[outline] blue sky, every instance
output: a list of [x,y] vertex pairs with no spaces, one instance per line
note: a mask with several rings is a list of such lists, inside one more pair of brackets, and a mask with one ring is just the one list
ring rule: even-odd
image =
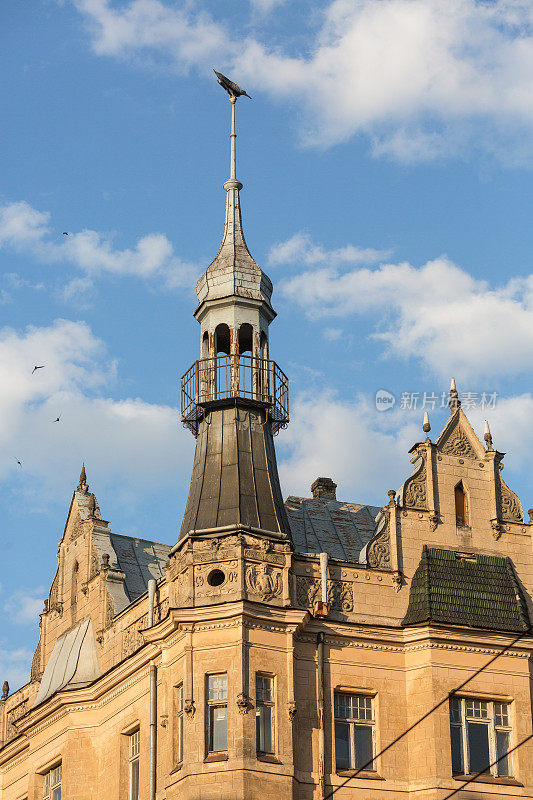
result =
[[[216,254],[223,227],[224,181],[229,175],[229,105],[210,69],[215,66],[245,86],[254,99],[238,102],[238,166],[246,236],[252,254],[275,283],[273,302],[279,316],[271,327],[271,353],[291,379],[292,420],[276,440],[284,494],[305,494],[316,475],[332,475],[342,499],[381,504],[410,471],[408,449],[421,435],[423,393],[440,395],[454,374],[477,432],[488,415],[497,448],[508,452],[505,476],[527,508],[533,504],[530,456],[532,444],[533,278],[531,273],[533,10],[523,0],[478,3],[468,0],[251,1],[113,0],[5,0],[2,11],[3,93],[0,204],[0,538],[3,555],[0,600],[5,622],[0,633],[0,680],[24,681],[37,635],[38,614],[55,570],[57,546],[82,460],[105,517],[114,531],[174,543],[188,490],[194,439],[178,425],[178,379],[198,355],[198,326],[193,318],[195,281]],[[387,413],[375,410],[375,393],[382,388],[398,400]],[[444,423],[447,409],[429,409],[435,437]],[[404,393],[418,393],[417,408],[400,408]],[[482,393],[497,394],[495,408],[480,408]],[[31,376],[36,362],[47,366]]]

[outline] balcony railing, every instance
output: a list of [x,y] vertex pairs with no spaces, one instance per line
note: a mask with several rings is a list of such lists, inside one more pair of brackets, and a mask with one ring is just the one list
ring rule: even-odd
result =
[[181,418],[184,425],[197,435],[199,423],[204,414],[205,407],[211,402],[225,399],[244,398],[264,403],[269,405],[272,428],[274,434],[287,425],[289,418],[289,380],[274,361],[244,355],[239,357],[220,355],[214,358],[202,359],[194,363],[181,379]]

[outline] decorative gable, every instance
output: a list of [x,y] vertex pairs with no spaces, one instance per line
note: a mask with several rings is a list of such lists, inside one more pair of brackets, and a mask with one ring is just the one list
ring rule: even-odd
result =
[[485,449],[475,433],[463,411],[459,408],[452,414],[436,442],[437,450],[443,454],[472,459],[474,460],[483,458],[485,454]]

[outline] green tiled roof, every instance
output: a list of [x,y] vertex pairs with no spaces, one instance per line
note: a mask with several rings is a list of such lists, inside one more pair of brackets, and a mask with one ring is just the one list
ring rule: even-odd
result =
[[424,545],[420,563],[415,573],[411,584],[409,602],[403,625],[408,625],[432,622],[463,625],[485,629],[520,632],[529,629],[530,625],[526,603],[510,559],[502,557],[483,555],[467,555]]

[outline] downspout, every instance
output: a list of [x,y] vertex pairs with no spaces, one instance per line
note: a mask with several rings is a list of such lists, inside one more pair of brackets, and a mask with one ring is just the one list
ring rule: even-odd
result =
[[318,671],[318,696],[317,701],[319,736],[319,760],[318,764],[319,778],[320,800],[324,800],[325,796],[325,731],[324,708],[324,633],[320,631],[317,635]]
[[[150,733],[149,758],[149,785],[148,800],[155,800],[156,794],[157,747],[157,669],[154,660],[151,660],[149,670],[149,691],[150,719],[149,723]],[[152,627],[154,623],[154,605],[156,586],[156,580],[151,578],[148,582],[148,628]]]

